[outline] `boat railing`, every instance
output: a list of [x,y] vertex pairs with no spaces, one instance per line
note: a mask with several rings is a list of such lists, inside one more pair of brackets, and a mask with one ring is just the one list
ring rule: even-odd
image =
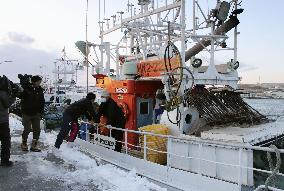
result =
[[[106,127],[110,129],[109,137],[111,137],[112,130],[118,130],[124,132],[124,140],[122,141],[115,140],[116,142],[120,142],[124,144],[125,154],[131,154],[131,150],[135,148],[143,153],[142,159],[147,161],[147,153],[150,151],[168,155],[167,156],[167,162],[165,165],[169,168],[176,168],[174,165],[173,167],[170,160],[172,157],[190,160],[194,160],[198,161],[198,167],[196,171],[190,171],[193,173],[208,176],[208,175],[202,173],[201,163],[203,162],[215,164],[229,167],[238,168],[238,182],[239,190],[241,191],[243,185],[242,182],[242,171],[246,170],[251,172],[255,171],[269,174],[273,173],[284,178],[284,174],[279,172],[279,169],[277,172],[273,172],[273,169],[269,170],[262,169],[251,166],[245,166],[242,164],[242,160],[244,152],[261,151],[275,153],[274,149],[267,147],[255,146],[247,145],[243,145],[236,143],[229,143],[213,141],[199,139],[190,136],[186,137],[180,137],[169,135],[156,134],[151,132],[145,132],[118,128],[107,125]],[[204,146],[216,147],[221,148],[228,148],[236,150],[238,153],[238,164],[234,164],[225,162],[221,162],[207,159],[201,157],[201,151]],[[169,152],[170,148],[174,141],[178,141],[187,142],[198,146],[198,156],[192,156],[180,155],[175,153]],[[146,144],[150,143],[146,141],[148,136],[157,136],[155,137],[163,138],[167,140],[167,151],[165,151],[151,148]],[[138,135],[143,137],[143,145],[134,145],[129,143],[127,138],[129,133]],[[86,140],[92,143],[96,143],[90,140],[90,136],[91,134],[86,127],[86,131],[83,131],[89,136],[86,136]],[[276,149],[280,154],[284,154],[284,149]],[[87,122],[82,122],[86,124],[92,125]],[[99,134],[98,127],[96,133]],[[259,185],[259,189],[263,188]]]

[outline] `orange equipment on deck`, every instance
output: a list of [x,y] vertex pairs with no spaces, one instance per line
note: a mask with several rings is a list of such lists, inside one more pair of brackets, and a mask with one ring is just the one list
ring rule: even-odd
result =
[[137,64],[138,75],[142,77],[157,77],[163,75],[161,74],[167,72],[167,68],[169,72],[176,68],[180,66],[180,62],[178,58],[175,57],[175,58],[170,59],[170,63],[168,59],[166,59],[166,65],[164,59],[150,60],[144,61],[146,60],[144,60]]
[[[141,127],[153,124],[153,113],[156,93],[158,89],[163,89],[163,84],[160,79],[154,80],[136,80],[132,79],[122,80],[114,80],[104,75],[97,74],[93,76],[96,78],[96,86],[102,88],[106,89],[111,95],[112,99],[120,106],[125,114],[126,120],[126,124],[125,128],[131,130],[137,130]],[[162,75],[166,72],[169,72],[176,68],[180,66],[180,62],[179,57],[175,57],[170,59],[166,59],[166,64],[164,59],[149,60],[145,60],[141,61],[137,64],[137,75],[141,77],[158,77]],[[129,142],[128,148],[135,148],[138,144],[138,135],[132,133],[128,133],[127,136],[128,144]]]
[[[125,128],[131,130],[138,130],[138,128],[143,126],[148,125],[153,123],[153,110],[155,102],[155,97],[157,89],[160,89],[164,86],[160,80],[113,80],[107,77],[100,77],[102,78],[97,78],[96,82],[98,87],[105,88],[110,94],[113,100],[121,107],[125,114],[126,119],[126,123]],[[137,134],[129,133],[127,135],[128,144],[128,148],[136,148],[133,146],[137,146],[139,138]]]

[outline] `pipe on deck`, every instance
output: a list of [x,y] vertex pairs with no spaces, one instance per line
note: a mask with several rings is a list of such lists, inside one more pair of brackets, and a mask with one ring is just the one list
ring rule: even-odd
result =
[[[204,39],[202,40],[191,48],[185,52],[185,62],[189,60],[193,56],[194,56],[203,50],[203,49],[211,44],[211,39]],[[214,31],[213,35],[221,35],[226,33],[235,27],[240,23],[237,17],[235,16],[231,16],[229,20],[224,23]]]

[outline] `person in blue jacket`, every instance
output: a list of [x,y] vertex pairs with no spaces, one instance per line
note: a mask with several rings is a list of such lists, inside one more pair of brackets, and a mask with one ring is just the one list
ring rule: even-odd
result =
[[68,135],[70,133],[68,140],[69,142],[73,142],[75,139],[79,131],[78,118],[82,116],[86,116],[90,123],[94,123],[93,121],[96,115],[93,104],[95,103],[96,95],[91,92],[87,94],[86,98],[84,98],[80,100],[75,102],[66,108],[64,112],[63,113],[63,124],[60,131],[58,135],[54,146],[59,149],[63,141]]

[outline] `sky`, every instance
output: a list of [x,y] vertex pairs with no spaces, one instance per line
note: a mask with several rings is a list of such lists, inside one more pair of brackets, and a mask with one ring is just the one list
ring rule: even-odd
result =
[[[64,47],[69,58],[74,59],[82,60],[82,56],[76,48],[74,43],[79,40],[85,40],[85,26],[86,0],[0,0],[0,63],[6,60],[10,60],[14,62],[0,64],[0,75],[6,74],[12,80],[17,81],[17,74],[21,73],[36,74],[49,73],[53,68],[55,59],[60,58]],[[250,83],[265,82],[284,83],[284,79],[283,75],[284,67],[282,56],[284,49],[284,28],[280,21],[284,19],[282,12],[284,5],[284,0],[275,0],[271,1],[263,0],[243,0],[242,6],[245,10],[240,16],[239,32],[238,59],[240,63],[239,74],[242,78],[241,83]],[[98,24],[99,18],[98,4],[99,0],[89,0],[88,17],[88,39],[90,42],[99,43],[98,35],[99,31]],[[106,6],[106,11],[101,8],[101,17],[108,17],[119,10],[125,11],[127,0],[105,0]],[[86,79],[84,70],[79,73],[79,80],[81,84],[85,84]],[[122,33],[117,36],[111,36],[108,40],[112,40],[122,36]],[[198,0],[201,2],[209,2],[214,4],[215,0]],[[90,83],[94,84],[95,81],[90,76]],[[187,7],[191,4],[191,0],[187,0]],[[138,1],[129,0],[134,3]]]

